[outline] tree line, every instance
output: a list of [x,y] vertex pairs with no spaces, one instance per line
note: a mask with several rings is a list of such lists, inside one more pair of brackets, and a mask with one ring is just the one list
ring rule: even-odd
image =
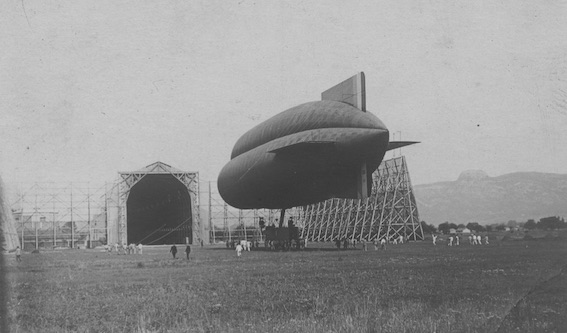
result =
[[439,232],[447,234],[450,232],[450,229],[462,229],[466,228],[474,232],[478,232],[503,231],[507,228],[523,228],[529,230],[537,229],[544,230],[550,230],[563,229],[567,228],[567,224],[563,217],[553,216],[549,217],[541,218],[537,223],[534,219],[530,219],[525,222],[518,222],[514,220],[511,220],[505,223],[486,225],[482,225],[477,222],[470,222],[466,224],[459,224],[451,223],[447,221],[441,224],[437,227],[431,224],[427,224],[425,221],[421,221],[421,225],[424,233],[432,233]]

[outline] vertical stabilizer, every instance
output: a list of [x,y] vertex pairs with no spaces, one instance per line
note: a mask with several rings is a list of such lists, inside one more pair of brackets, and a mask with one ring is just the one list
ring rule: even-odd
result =
[[365,76],[363,72],[360,72],[352,77],[332,87],[321,94],[321,99],[342,102],[351,105],[365,112],[366,110]]

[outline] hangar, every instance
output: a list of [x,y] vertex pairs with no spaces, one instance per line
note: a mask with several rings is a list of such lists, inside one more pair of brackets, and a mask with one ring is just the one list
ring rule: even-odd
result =
[[108,233],[109,244],[118,243],[126,244],[135,243],[141,243],[149,245],[195,243],[200,242],[202,233],[199,215],[198,172],[189,172],[180,170],[161,162],[156,162],[136,171],[126,172],[119,172],[120,181],[108,191],[106,198]]

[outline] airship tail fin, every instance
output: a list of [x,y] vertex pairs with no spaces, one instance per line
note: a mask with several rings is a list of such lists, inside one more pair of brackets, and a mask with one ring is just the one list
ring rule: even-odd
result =
[[392,141],[388,143],[387,151],[400,148],[406,146],[418,143],[420,143],[421,142],[411,141]]
[[366,113],[366,104],[365,81],[365,76],[363,72],[360,72],[352,77],[328,89],[321,94],[321,100],[327,100],[336,101],[348,104],[357,108]]

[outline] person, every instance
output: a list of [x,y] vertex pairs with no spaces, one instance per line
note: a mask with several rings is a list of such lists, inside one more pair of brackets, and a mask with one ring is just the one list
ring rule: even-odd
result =
[[138,246],[138,253],[141,254],[142,254],[142,250],[143,248],[141,243],[139,243]]
[[475,235],[471,236],[473,237],[473,245],[478,245],[478,237]]
[[118,254],[119,254],[118,243],[115,243],[114,246],[114,251]]
[[346,250],[348,247],[348,239],[346,238],[344,238],[343,244],[343,248]]
[[382,238],[380,242],[381,246],[381,249],[384,250],[386,249],[386,239],[384,238]]
[[187,245],[185,251],[187,259],[188,260],[190,259],[190,255],[191,249],[190,245]]
[[200,244],[201,248],[205,245],[204,244],[203,240],[200,240]]
[[241,244],[237,244],[236,247],[237,258],[238,257],[242,256],[241,255],[242,250],[242,246]]
[[455,237],[455,245],[458,246],[459,246],[459,237],[457,234]]
[[485,238],[485,244],[488,245],[489,243],[488,235],[486,235]]
[[176,259],[177,248],[175,244],[173,245],[172,246],[170,250],[170,253],[172,253],[173,259]]
[[373,244],[374,242],[374,248],[376,252],[378,249],[378,238],[375,238]]
[[438,236],[434,234],[432,234],[432,237],[433,245],[436,245],[436,241]]
[[452,235],[451,237],[450,235],[449,240],[448,246],[453,246],[453,239],[454,239]]
[[362,245],[363,251],[367,251],[367,244],[365,240],[363,238],[362,243]]
[[16,260],[17,262],[21,262],[21,250],[19,246],[17,246],[15,252]]

